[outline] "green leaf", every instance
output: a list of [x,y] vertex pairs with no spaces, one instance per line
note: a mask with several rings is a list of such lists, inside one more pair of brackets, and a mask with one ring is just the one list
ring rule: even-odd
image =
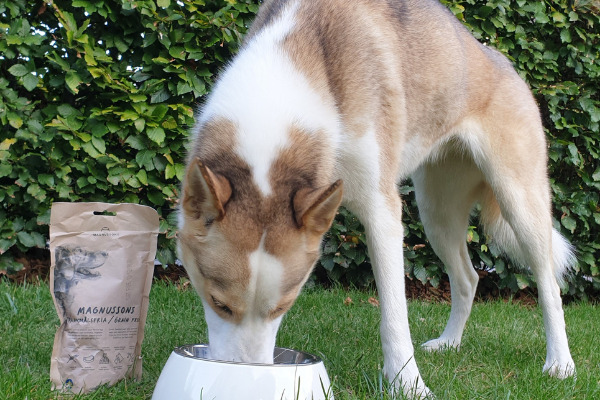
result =
[[81,113],[76,109],[72,106],[68,104],[60,104],[57,108],[58,113],[62,116],[67,118],[74,115],[80,115]]
[[183,179],[185,175],[185,165],[178,163],[177,162],[174,166],[175,170],[175,175],[179,181],[183,181]]
[[71,187],[62,183],[59,183],[57,186],[59,198],[66,199],[71,195],[72,191]]
[[[17,272],[22,270],[25,266],[21,263],[16,261],[11,255],[5,254],[0,254],[0,270],[6,270],[9,274],[13,274]],[[2,248],[2,244],[3,240],[0,240],[0,248]]]
[[46,245],[46,241],[43,235],[38,232],[31,232],[30,235],[33,239],[35,244],[35,247],[42,248],[44,248]]
[[8,69],[8,72],[17,77],[22,77],[30,73],[30,71],[25,65],[19,64],[15,64]]
[[162,247],[158,249],[157,248],[157,253],[156,253],[158,261],[163,265],[167,265],[175,263],[175,255],[172,250],[167,248]]
[[54,187],[55,182],[54,179],[54,175],[46,174],[42,174],[38,175],[38,182],[43,185],[47,186]]
[[139,181],[135,175],[133,175],[126,179],[126,183],[131,187],[135,188],[139,188],[141,186]]
[[577,226],[576,220],[569,216],[563,216],[565,217],[561,218],[561,224],[567,229],[572,232],[574,232]]
[[136,161],[139,166],[146,169],[146,170],[150,170],[154,169],[153,160],[156,156],[156,152],[151,150],[143,149],[145,150],[140,150],[136,155]]
[[415,264],[413,268],[413,273],[414,275],[421,283],[426,284],[427,282],[427,271],[424,267],[424,266],[417,264]]
[[13,169],[12,165],[8,163],[0,163],[0,177],[2,177],[9,176],[11,173]]
[[148,199],[154,204],[158,206],[160,206],[164,205],[165,201],[165,196],[159,191],[149,191],[147,194]]
[[23,84],[25,88],[29,91],[33,90],[37,87],[39,80],[38,76],[37,76],[33,74],[28,74],[23,77]]
[[188,93],[192,91],[192,88],[188,83],[184,82],[178,82],[177,87],[177,95],[182,95]]
[[566,21],[566,17],[564,14],[557,12],[553,12],[552,15],[554,21],[559,23],[563,23]]
[[36,243],[34,237],[30,234],[24,231],[20,231],[18,232],[17,233],[17,237],[20,243],[24,246],[28,248],[34,247]]
[[165,101],[170,98],[170,93],[164,88],[163,88],[151,95],[151,103],[160,103]]
[[130,100],[135,103],[142,102],[146,101],[147,97],[146,95],[142,94],[130,94],[129,97]]
[[31,119],[27,121],[27,125],[31,132],[39,135],[44,133],[44,129],[43,126],[40,121],[33,119]]
[[155,127],[147,129],[147,135],[151,140],[160,145],[164,142],[165,138],[165,134],[164,130],[160,127]]
[[[478,16],[479,16],[483,18],[487,18],[491,13],[491,12],[495,9],[489,6],[483,6],[479,8],[477,12]],[[464,12],[464,7],[463,10]]]
[[82,82],[82,81],[78,74],[74,71],[69,71],[66,75],[65,80],[65,84],[66,82],[67,86],[72,93],[77,94],[78,92],[78,87]]
[[95,147],[92,143],[93,142],[89,141],[82,144],[81,143],[81,148],[83,148],[85,152],[94,158],[97,158],[102,155]]
[[494,263],[491,257],[487,254],[482,251],[479,251],[477,252],[480,258],[485,264],[486,266],[491,267],[495,264]]
[[5,138],[0,144],[0,150],[9,150],[12,144],[16,143],[17,140],[14,138]]
[[45,200],[46,196],[46,191],[39,186],[40,185],[36,183],[28,185],[27,188],[27,193],[31,195],[38,200],[42,201]]
[[179,46],[172,46],[169,50],[169,54],[174,58],[178,59],[185,60],[186,56],[186,52],[184,48]]
[[138,131],[138,132],[142,132],[144,130],[145,124],[145,120],[141,118],[139,118],[135,120],[134,123],[135,126]]
[[159,104],[155,106],[154,107],[151,114],[153,120],[162,120],[165,116],[168,111],[168,106],[164,104]]
[[166,219],[170,226],[174,228],[175,228],[178,226],[179,222],[179,216],[177,212],[169,212],[171,213],[167,214]]
[[[16,239],[12,238],[10,239],[0,239],[0,261],[3,254],[1,254],[5,252],[9,249],[16,243]],[[2,269],[1,266],[0,269]]]
[[72,13],[70,13],[65,11],[60,15],[64,17],[65,18],[60,21],[65,24],[65,28],[69,31],[77,31],[77,26],[76,21]]
[[[80,138],[83,142],[88,142],[92,139],[92,135],[89,134],[85,132],[75,132],[76,136]],[[73,130],[77,130],[80,126],[75,126],[77,127],[70,126]]]
[[119,175],[110,175],[105,179],[113,185],[119,185],[121,182],[121,176]]
[[132,148],[136,150],[142,150],[147,148],[147,146],[145,142],[143,137],[138,135],[132,135],[127,138],[125,142],[126,143]]
[[320,260],[320,264],[322,265],[324,269],[328,271],[332,271],[334,269],[335,265],[334,260],[333,262],[333,257],[331,256],[324,255]]
[[529,281],[524,275],[520,274],[515,274],[515,276],[518,288],[522,290],[528,287],[529,287],[530,283]]
[[84,188],[84,187],[88,186],[89,182],[87,178],[85,177],[79,177],[76,182],[77,186],[80,188]]
[[492,22],[488,20],[484,20],[482,24],[482,28],[491,38],[495,38],[496,36],[496,28]]
[[23,126],[23,121],[21,117],[17,114],[13,112],[9,112],[7,113],[8,119],[8,121],[11,126],[17,129],[21,128],[22,124]]
[[169,60],[167,58],[159,56],[160,57],[153,58],[152,61],[158,64],[169,64]]
[[146,170],[142,169],[141,170],[140,169],[136,175],[136,176],[140,183],[146,186],[148,185],[148,182]]
[[501,275],[505,272],[505,262],[501,259],[497,259],[496,263],[494,266],[495,269],[498,274]]
[[171,130],[177,128],[177,123],[174,118],[173,119],[170,115],[169,118],[168,118],[161,124],[163,128]]
[[91,141],[92,139],[92,143],[97,150],[101,153],[104,154],[106,151],[106,145],[105,141],[101,138],[94,136],[92,136]]
[[173,178],[176,174],[176,170],[174,166],[170,164],[169,163],[166,167],[165,172],[165,178],[168,179],[169,179]]
[[592,175],[593,180],[597,182],[600,182],[600,167],[598,167]]

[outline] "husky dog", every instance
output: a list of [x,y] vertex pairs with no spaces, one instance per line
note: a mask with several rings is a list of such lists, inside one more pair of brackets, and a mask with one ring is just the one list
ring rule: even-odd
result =
[[561,379],[575,373],[568,345],[558,282],[573,260],[570,245],[552,226],[545,137],[538,108],[528,88],[503,55],[477,42],[450,12],[434,0],[266,0],[262,6],[242,48],[220,76],[197,121],[182,190],[179,239],[180,255],[205,308],[211,355],[216,359],[271,363],[276,334],[284,313],[291,307],[319,256],[320,242],[341,203],[357,215],[365,227],[381,305],[381,328],[385,375],[408,394],[418,397],[430,393],[417,368],[408,324],[404,285],[402,207],[397,185],[403,178],[413,178],[421,219],[431,245],[446,266],[451,282],[452,307],[448,323],[441,336],[422,345],[430,350],[459,346],[479,279],[469,259],[465,240],[470,212],[476,202],[481,205],[481,218],[488,234],[507,255],[531,269],[537,281],[547,340],[546,372]]
[[55,250],[55,257],[56,263],[54,275],[54,292],[56,300],[65,315],[67,309],[73,302],[74,298],[70,292],[72,287],[76,286],[81,280],[94,280],[100,278],[101,274],[96,269],[102,266],[108,257],[108,253],[103,251],[97,252],[92,252],[76,246],[58,246]]

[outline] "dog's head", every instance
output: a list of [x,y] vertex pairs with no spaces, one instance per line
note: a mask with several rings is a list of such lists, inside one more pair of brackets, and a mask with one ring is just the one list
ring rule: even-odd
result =
[[269,197],[252,188],[251,183],[214,172],[200,161],[195,159],[188,167],[182,193],[180,230],[178,234],[180,255],[192,282],[203,302],[208,328],[211,358],[247,362],[272,363],[276,335],[282,318],[294,302],[318,258],[322,236],[329,228],[342,198],[342,181],[319,188],[293,188],[286,186]]
[[90,251],[80,247],[68,246],[58,246],[55,251],[56,265],[55,275],[70,280],[77,281],[83,279],[96,279],[100,277],[100,273],[96,269],[103,265],[108,257],[108,253],[101,251]]

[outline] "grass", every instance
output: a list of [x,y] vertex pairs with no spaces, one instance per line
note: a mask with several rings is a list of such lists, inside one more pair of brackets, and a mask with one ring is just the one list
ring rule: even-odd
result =
[[[598,349],[600,313],[596,305],[572,304],[565,308],[568,335],[577,370],[577,379],[556,380],[540,373],[546,356],[541,313],[538,308],[500,301],[475,304],[465,334],[461,350],[427,354],[417,345],[437,336],[443,329],[450,308],[448,304],[413,301],[408,304],[416,360],[426,381],[439,399],[600,399],[600,353]],[[379,310],[368,301],[373,294],[357,291],[311,289],[305,291],[283,321],[278,338],[278,345],[298,349],[319,355],[323,358],[334,386],[335,399],[391,399],[390,389],[381,372],[383,362],[379,334]],[[0,287],[0,399],[59,399],[58,395],[50,390],[49,371],[52,344],[58,321],[47,285],[17,285],[2,281]],[[194,291],[159,282],[153,286],[143,348],[144,374],[141,382],[123,381],[113,387],[103,387],[93,393],[74,397],[80,399],[149,399],[161,370],[173,347],[183,344],[206,342],[202,308]],[[346,305],[343,301],[349,297],[352,304]]]

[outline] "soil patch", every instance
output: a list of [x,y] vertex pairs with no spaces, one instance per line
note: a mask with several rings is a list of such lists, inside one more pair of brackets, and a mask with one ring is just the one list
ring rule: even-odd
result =
[[[15,259],[25,266],[17,273],[8,275],[5,271],[0,271],[0,277],[5,276],[11,281],[15,283],[48,281],[50,266],[50,254],[48,250],[42,249],[36,249],[24,254],[18,255]],[[537,294],[534,289],[526,289],[514,293],[507,289],[498,290],[498,278],[496,274],[485,271],[476,270],[480,279],[476,294],[476,301],[492,300],[502,298],[508,301],[515,301],[527,306],[535,306],[537,302]],[[444,302],[451,302],[450,284],[446,276],[437,287],[422,283],[416,279],[405,278],[406,295],[408,299]],[[174,264],[165,268],[161,265],[156,266],[154,272],[154,279],[168,281],[178,284],[189,279],[183,266]]]

